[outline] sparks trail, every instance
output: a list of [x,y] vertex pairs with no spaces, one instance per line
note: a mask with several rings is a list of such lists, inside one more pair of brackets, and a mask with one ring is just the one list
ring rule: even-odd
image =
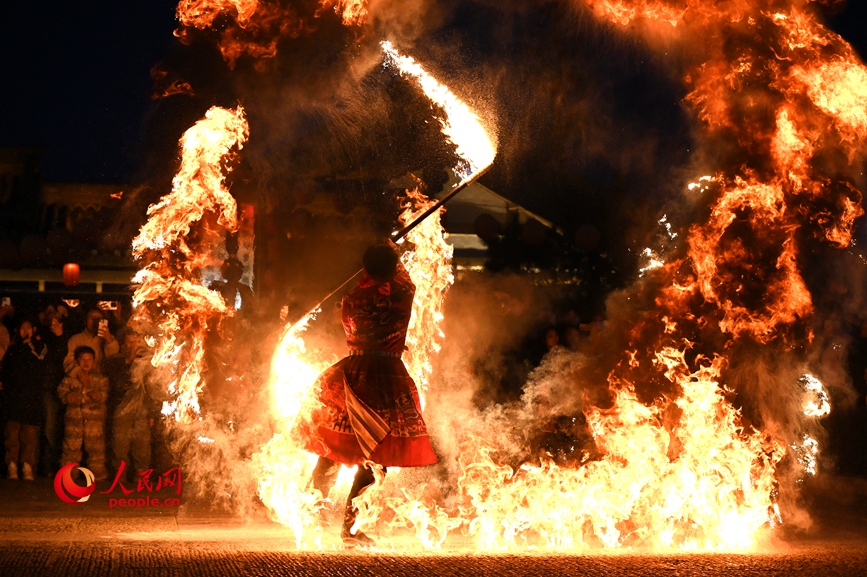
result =
[[449,88],[439,82],[429,74],[412,58],[400,54],[388,40],[380,44],[387,58],[386,65],[394,65],[401,74],[415,78],[421,88],[432,102],[442,107],[446,113],[446,118],[441,118],[442,131],[457,147],[457,153],[465,163],[456,169],[463,181],[492,165],[496,152],[496,148],[478,116],[463,102],[454,95]]

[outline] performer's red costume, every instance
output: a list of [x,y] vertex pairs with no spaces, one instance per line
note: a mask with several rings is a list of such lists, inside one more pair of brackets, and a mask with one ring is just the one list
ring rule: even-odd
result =
[[415,287],[405,269],[399,264],[396,274],[388,281],[380,282],[367,275],[343,298],[342,321],[350,354],[326,370],[318,379],[319,398],[323,405],[311,416],[315,427],[307,437],[307,449],[333,461],[350,465],[362,463],[367,460],[383,466],[415,467],[434,464],[438,460],[433,451],[421,412],[418,392],[400,357],[405,347],[406,334],[410,318]]

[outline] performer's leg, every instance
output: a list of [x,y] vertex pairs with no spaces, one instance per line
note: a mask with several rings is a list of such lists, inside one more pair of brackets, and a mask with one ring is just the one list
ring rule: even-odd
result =
[[[375,542],[361,531],[351,532],[351,528],[355,523],[359,509],[352,503],[353,499],[360,495],[368,488],[374,484],[375,478],[372,468],[369,468],[364,465],[359,465],[351,488],[347,499],[347,503],[344,515],[344,521],[342,531],[343,540],[372,545]],[[388,470],[383,466],[383,474]]]
[[330,491],[335,482],[340,469],[340,464],[330,459],[320,456],[312,474],[311,483],[313,487],[321,492],[323,498],[327,498]]

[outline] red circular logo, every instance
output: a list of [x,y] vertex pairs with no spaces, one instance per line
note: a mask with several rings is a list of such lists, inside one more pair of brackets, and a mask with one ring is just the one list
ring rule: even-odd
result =
[[[71,504],[85,503],[95,490],[94,475],[89,469],[82,467],[78,467],[78,463],[64,465],[57,473],[54,480],[54,488],[57,495],[62,501]],[[72,477],[72,472],[77,466],[85,477],[86,486],[82,487],[76,484]]]

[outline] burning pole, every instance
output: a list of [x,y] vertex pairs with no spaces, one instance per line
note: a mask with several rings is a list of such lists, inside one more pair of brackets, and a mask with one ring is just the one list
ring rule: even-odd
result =
[[[412,231],[421,224],[428,218],[435,213],[439,213],[445,204],[489,170],[490,164],[477,172],[466,178],[459,183],[441,199],[437,201],[426,209],[411,222],[399,230],[392,233],[389,238],[394,243],[399,244]],[[323,304],[328,301],[331,297],[340,292],[354,281],[357,277],[363,273],[363,269],[359,269],[355,273],[333,290],[328,293],[313,309],[307,313],[306,317],[316,310],[320,310]]]
[[[396,241],[405,238],[415,246],[414,250],[405,252],[402,259],[417,288],[407,340],[409,350],[403,355],[409,371],[418,382],[423,393],[430,368],[430,356],[439,347],[442,297],[452,281],[451,272],[446,265],[451,256],[450,247],[445,243],[439,218],[443,205],[483,174],[493,162],[496,150],[477,116],[447,88],[428,75],[413,59],[399,55],[389,43],[383,43],[387,66],[396,66],[401,73],[417,79],[425,94],[444,109],[447,117],[440,119],[445,135],[455,144],[462,163],[454,170],[462,179],[443,199],[434,203],[417,191],[408,191],[402,220],[406,225],[390,237]],[[316,376],[338,359],[308,349],[303,336],[311,320],[315,319],[317,308],[297,322],[287,325],[272,358],[270,386],[276,433],[254,457],[254,466],[257,471],[260,497],[274,519],[292,530],[298,547],[321,546],[322,535],[317,516],[322,497],[307,488],[316,457],[305,451],[302,442],[295,434],[297,424],[308,418],[316,403],[313,387]],[[326,297],[324,301],[354,279],[354,275]]]
[[[412,57],[401,55],[390,41],[382,41],[381,45],[385,58],[384,67],[395,66],[401,75],[413,77],[432,102],[442,107],[446,112],[446,119],[440,119],[443,134],[456,146],[461,162],[454,170],[461,179],[459,183],[441,199],[418,215],[414,220],[390,236],[391,241],[398,243],[431,215],[440,211],[444,205],[474,182],[489,170],[496,154],[496,149],[477,115],[447,87],[428,74]],[[307,318],[333,296],[342,290],[362,273],[364,269],[360,269],[320,300],[303,318]]]

